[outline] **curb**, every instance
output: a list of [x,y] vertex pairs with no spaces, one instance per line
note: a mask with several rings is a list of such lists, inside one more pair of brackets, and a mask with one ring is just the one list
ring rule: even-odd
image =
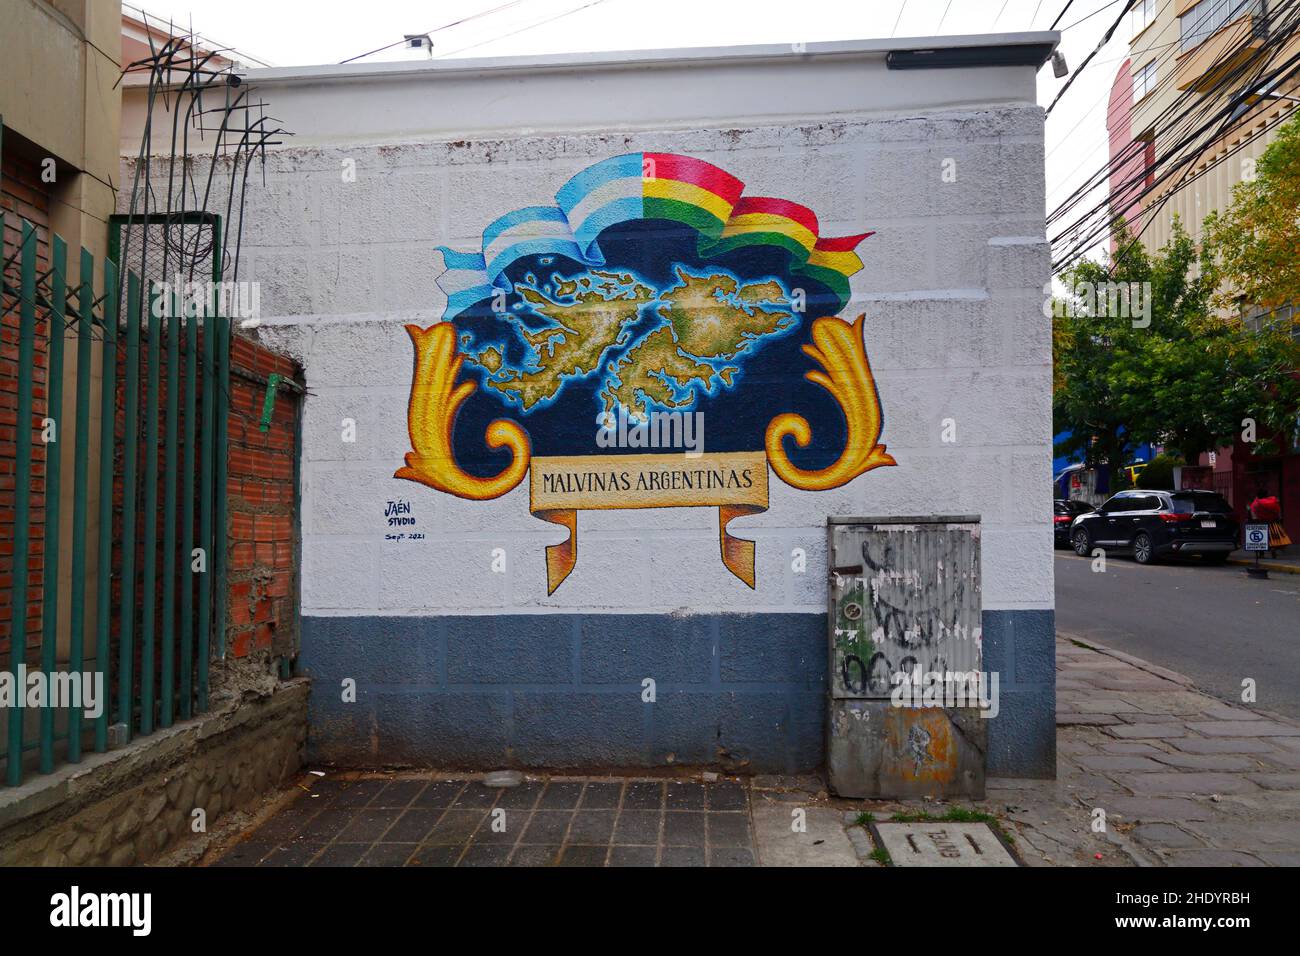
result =
[[[1056,634],[1060,638],[1122,661],[1142,670],[1180,685],[1196,693],[1230,706],[1239,707],[1240,702],[1230,698],[1220,697],[1197,686],[1193,680],[1179,673],[1101,644],[1092,639],[1057,629]],[[1288,716],[1274,711],[1256,707],[1249,710],[1261,717],[1282,724],[1300,726],[1300,721]]]
[[1188,688],[1196,689],[1193,681],[1186,676],[1121,651],[1108,647],[1089,638],[1085,638],[1065,631],[1058,630],[1057,634],[1065,639],[1121,661],[1153,675]]
[[[1276,561],[1260,560],[1259,567],[1271,571],[1294,574],[1300,574],[1300,565],[1289,564]],[[1254,566],[1255,563],[1253,559],[1234,558],[1228,558],[1227,563],[1240,566]]]

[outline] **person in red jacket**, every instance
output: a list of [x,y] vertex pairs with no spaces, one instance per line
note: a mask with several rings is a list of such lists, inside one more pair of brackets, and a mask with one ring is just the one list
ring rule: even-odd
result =
[[1281,522],[1281,513],[1280,502],[1276,496],[1267,495],[1262,487],[1247,509],[1252,521],[1269,524],[1269,536],[1270,552],[1287,546],[1292,543]]

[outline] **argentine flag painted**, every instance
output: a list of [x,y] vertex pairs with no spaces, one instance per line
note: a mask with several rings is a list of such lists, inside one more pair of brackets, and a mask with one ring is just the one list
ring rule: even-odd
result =
[[487,278],[484,256],[480,254],[459,252],[443,245],[438,247],[443,256],[444,271],[436,280],[437,285],[447,296],[448,302],[444,318],[450,319],[483,299],[491,296],[494,290]]
[[571,178],[558,192],[556,198],[573,230],[573,234],[587,261],[594,264],[603,264],[604,259],[596,245],[597,238],[602,230],[612,225],[643,218],[644,210],[643,190],[644,155],[638,152],[615,157],[599,162]]
[[526,207],[510,213],[494,221],[484,232],[483,247],[488,281],[495,286],[509,288],[508,282],[498,279],[509,266],[520,258],[536,254],[567,256],[581,261],[584,257],[576,244],[567,219],[559,209],[553,206]]
[[532,255],[563,255],[582,262],[585,258],[574,239],[567,219],[557,207],[530,207],[512,212],[494,221],[483,233],[483,253],[466,253],[438,246],[443,255],[445,272],[435,280],[449,299],[444,320],[452,320],[460,313],[493,294],[497,288],[508,292],[513,288],[505,272],[518,259]]
[[557,193],[558,206],[527,207],[504,215],[488,226],[483,235],[482,253],[464,253],[440,246],[446,270],[436,281],[449,298],[445,319],[450,320],[476,303],[491,296],[496,289],[510,291],[512,287],[504,272],[518,259],[532,255],[563,255],[596,267],[605,261],[596,241],[602,230],[612,225],[643,218],[643,153],[634,153],[603,160],[573,177]]

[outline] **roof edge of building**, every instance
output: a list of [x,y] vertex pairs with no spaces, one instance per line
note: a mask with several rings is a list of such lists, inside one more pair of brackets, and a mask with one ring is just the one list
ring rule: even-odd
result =
[[517,73],[663,67],[722,63],[881,57],[891,60],[891,67],[899,69],[1025,65],[1041,66],[1058,46],[1060,35],[1056,30],[1007,33],[849,40],[800,43],[675,48],[413,61],[393,61],[262,68],[239,71],[249,80],[260,85],[411,78],[426,75],[489,73]]

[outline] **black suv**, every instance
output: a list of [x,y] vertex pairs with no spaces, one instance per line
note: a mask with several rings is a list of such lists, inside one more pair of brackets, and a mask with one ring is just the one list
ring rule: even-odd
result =
[[1092,511],[1091,506],[1085,502],[1077,500],[1054,499],[1054,547],[1059,548],[1069,547],[1071,524],[1076,516]]
[[1132,490],[1114,495],[1096,510],[1076,517],[1070,527],[1070,542],[1076,554],[1087,557],[1094,547],[1131,551],[1137,563],[1148,564],[1165,554],[1198,554],[1210,563],[1223,563],[1238,545],[1238,526],[1225,499],[1215,492],[1189,490],[1172,492],[1164,491]]

